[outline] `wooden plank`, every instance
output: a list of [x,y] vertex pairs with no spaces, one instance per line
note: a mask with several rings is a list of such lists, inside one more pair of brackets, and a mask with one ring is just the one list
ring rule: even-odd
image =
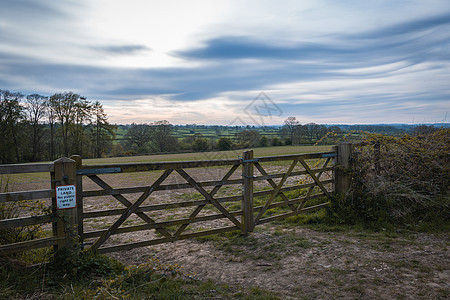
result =
[[216,208],[231,220],[234,224],[240,228],[242,226],[240,222],[235,218],[218,202],[207,192],[200,186],[196,183],[194,179],[187,174],[184,170],[180,169],[176,169],[177,172],[186,180],[197,190],[204,196],[206,200],[210,201]]
[[55,191],[51,189],[44,189],[46,190],[24,191],[14,192],[4,193],[0,193],[0,203],[8,202],[12,202],[28,200],[35,200],[48,198],[52,198],[54,195]]
[[320,181],[311,170],[307,164],[304,160],[300,159],[299,161],[309,174],[314,181],[327,196],[331,201],[330,195],[326,189],[322,184]]
[[[306,184],[298,185],[285,187],[280,189],[281,192],[285,192],[295,190],[307,188],[311,187],[316,186],[316,183],[308,183]],[[254,197],[260,196],[264,196],[269,195],[274,191],[272,190],[266,190],[262,191],[254,192]],[[333,183],[333,179],[329,179],[331,180],[327,180],[321,181],[323,185]]]
[[[124,194],[137,193],[141,193],[145,191],[149,186],[141,186],[137,187],[122,188],[112,189],[114,188],[108,189],[89,191],[83,191],[83,197],[95,197],[99,196]],[[218,186],[240,184],[243,182],[242,179],[232,179],[234,180],[214,181],[198,182],[199,185],[203,187],[214,186]],[[173,184],[161,185],[154,191],[169,190],[184,189],[193,187],[188,183],[181,183],[179,184]]]
[[311,212],[319,210],[329,205],[331,203],[327,202],[321,204],[305,208],[299,211],[295,211],[287,213],[269,217],[262,219],[258,220],[257,225],[270,222],[277,220],[282,219],[293,216],[295,216],[301,213]]
[[50,247],[56,245],[61,239],[62,238],[52,237],[48,237],[50,238],[45,238],[32,240],[28,241],[20,242],[12,244],[0,245],[0,254],[4,255],[12,253],[26,251],[34,249],[46,247]]
[[[269,175],[267,173],[259,163],[254,164],[259,171],[259,172],[265,176]],[[268,183],[272,186],[272,188],[276,189],[277,188],[277,184],[270,178],[267,178]],[[288,202],[289,201],[287,197],[285,196],[283,192],[279,192],[279,196],[286,202]],[[297,209],[292,205],[289,207],[294,211]],[[292,172],[291,173],[292,175]]]
[[279,192],[287,178],[288,178],[293,169],[296,165],[298,161],[297,159],[294,159],[289,168],[283,177],[279,182],[275,189],[273,191],[273,193],[272,193],[264,206],[264,208],[260,211],[255,219],[255,223],[259,222],[258,221],[262,216],[265,212],[267,208],[270,204],[275,198]]
[[302,154],[285,155],[262,157],[258,158],[259,162],[265,162],[282,161],[293,160],[306,159],[304,160],[311,159],[317,159],[326,157],[326,156],[335,154],[335,152],[331,151],[329,152],[308,153]]
[[[114,189],[112,188],[100,190],[83,191],[83,197],[96,197],[100,196],[125,194],[136,193],[141,193],[145,191],[149,186],[140,186],[138,187],[122,188],[118,188]],[[199,185],[203,187],[214,186],[229,185],[240,184],[244,183],[242,179],[231,179],[233,180],[218,181],[214,181],[198,182]],[[166,190],[171,190],[191,188],[192,186],[187,183],[183,183],[179,184],[174,184],[162,185],[158,187],[155,191]],[[259,176],[254,177],[254,181],[269,180],[267,179],[279,178],[283,177],[284,173],[279,173],[275,174],[270,174]],[[314,169],[310,171],[317,173],[325,171],[333,171],[335,167],[329,167],[322,169]],[[294,176],[305,175],[309,173],[306,171],[299,171],[290,173],[290,177]]]
[[242,167],[242,176],[244,181],[243,186],[243,198],[241,207],[243,208],[243,213],[241,221],[244,235],[253,231],[254,226],[253,203],[253,194],[254,185],[253,181],[254,177],[253,156],[253,151],[251,150],[243,153],[243,159],[244,163]]
[[349,190],[351,186],[351,176],[346,168],[349,168],[352,150],[352,144],[347,142],[342,142],[336,147],[338,154],[335,162],[336,164],[336,168],[334,176],[335,180],[335,193],[345,195]]
[[32,216],[22,217],[10,219],[4,219],[0,220],[0,229],[16,228],[18,227],[34,225],[49,223],[53,222],[57,219],[56,215],[51,214],[53,215],[44,215]]
[[[60,238],[54,250],[59,250],[63,248],[71,248],[76,241],[76,237],[78,233],[78,222],[77,207],[60,210],[55,213],[58,217],[56,221],[53,224],[53,236]],[[58,186],[63,185],[76,185],[76,161],[66,157],[64,157],[54,161],[54,170],[51,174],[52,181],[51,182],[52,189],[54,189]],[[52,203],[53,209],[57,208],[57,201],[56,196],[52,198]]]
[[[83,210],[84,206],[83,203],[83,177],[77,174],[76,175],[76,200],[77,204],[78,230],[78,234],[81,244],[83,241],[84,226],[83,217]],[[72,159],[76,162],[76,170],[78,173],[78,171],[82,166],[82,157],[79,155],[72,155],[71,158]]]
[[[210,215],[192,218],[187,218],[160,222],[152,224],[146,224],[123,227],[119,228],[114,234],[121,234],[131,232],[141,231],[167,227],[172,226],[195,223],[210,221],[221,219],[226,219],[227,217],[222,214],[214,214]],[[86,239],[88,238],[92,238],[100,236],[107,230],[102,230],[92,231],[84,233]],[[229,212],[234,216],[242,215],[242,211]]]
[[[281,202],[277,202],[273,203],[268,206],[267,210],[278,207],[286,206],[289,204],[294,205],[292,204],[305,203],[310,200],[317,199],[322,197],[326,197],[327,196],[323,193],[319,193],[319,194],[312,195],[307,197],[305,196],[289,200],[287,203],[285,201]],[[253,208],[256,211],[260,211],[264,206],[258,206]]]
[[[239,165],[233,165],[231,169],[223,176],[222,181],[223,182],[227,180],[235,172]],[[189,219],[193,220],[203,208],[206,204],[207,203],[199,205],[191,214],[190,213]],[[188,224],[188,223],[181,225],[175,233],[174,236],[178,236],[187,228]],[[212,197],[217,193],[222,186],[223,185],[216,185],[209,194]]]
[[173,242],[177,240],[181,240],[193,238],[215,234],[227,232],[235,230],[239,230],[239,227],[235,226],[228,226],[230,227],[225,227],[217,229],[208,230],[182,235],[175,237],[167,238],[163,238],[139,242],[124,244],[114,246],[106,247],[98,249],[98,252],[102,254],[107,253],[130,250],[135,248],[142,247],[150,246],[169,242]]
[[[283,177],[285,173],[277,173],[275,174],[271,174],[255,176],[254,179],[254,181],[261,181],[271,179],[279,178]],[[329,171],[333,171],[334,170],[334,166],[332,166],[328,167],[319,169],[311,169],[312,172],[317,173]],[[291,171],[290,177],[298,176],[302,175],[306,175],[309,173],[305,170],[300,171],[292,172]]]
[[[94,243],[91,247],[92,250],[97,250],[119,227],[148,197],[154,190],[158,186],[171,174],[173,170],[169,169],[164,171],[164,172],[138,199],[130,206],[126,210],[116,222]],[[169,233],[163,229],[160,229],[160,232],[166,236],[170,236],[170,233]],[[150,221],[154,222],[153,220]]]
[[135,163],[106,164],[98,165],[83,165],[82,169],[93,169],[116,168],[121,168],[121,173],[138,172],[148,171],[165,170],[171,169],[192,168],[199,168],[220,166],[231,165],[238,165],[241,163],[239,159],[227,159],[223,160],[208,160],[190,161],[168,162]]
[[29,173],[50,172],[54,171],[53,170],[53,163],[36,163],[32,164],[6,164],[0,165],[0,174],[10,174]]
[[[322,168],[322,169],[326,168],[326,167],[331,160],[331,158],[328,158],[324,164]],[[310,187],[307,192],[307,193],[306,197],[310,196],[310,195],[312,192],[314,187]],[[306,203],[301,203],[297,208],[297,210],[300,210],[304,207],[302,206]],[[324,172],[323,171],[321,172],[317,175],[317,179],[321,180],[320,179],[320,178]]]
[[[112,189],[112,187],[110,186],[100,178],[95,175],[91,175],[87,177],[89,178],[96,183],[101,187],[107,189]],[[113,195],[113,197],[127,207],[127,208],[131,206],[133,204],[128,200],[121,194],[119,195]],[[135,212],[136,215],[148,223],[154,223],[154,220],[152,219],[144,213],[142,212]],[[164,230],[162,230],[158,229],[158,232],[165,236],[170,235]],[[122,214],[125,213],[125,209],[122,213]],[[85,216],[85,214],[82,215]]]
[[[190,201],[180,202],[161,204],[156,204],[148,206],[142,206],[136,209],[135,213],[164,210],[168,209],[197,206],[209,204],[209,200],[198,200],[196,201]],[[121,209],[114,209],[84,212],[83,216],[85,219],[92,218],[110,216],[123,214],[125,208]],[[236,202],[241,201],[243,196],[239,195],[240,196],[231,196],[219,198],[215,200],[221,203],[228,202]]]

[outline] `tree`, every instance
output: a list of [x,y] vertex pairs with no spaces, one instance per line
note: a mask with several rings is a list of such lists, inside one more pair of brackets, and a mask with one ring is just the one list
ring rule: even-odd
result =
[[432,125],[428,126],[423,124],[415,127],[414,126],[413,133],[414,136],[423,135],[427,135],[438,131],[440,129],[438,128],[437,128]]
[[316,136],[316,132],[318,129],[318,125],[315,123],[309,123],[305,125],[305,130],[308,137],[311,143],[314,139],[315,134]]
[[23,107],[20,103],[24,95],[20,93],[15,93],[5,90],[0,90],[0,149],[1,161],[2,163],[9,162],[21,162],[21,153],[19,149],[19,142],[24,143],[25,139],[19,139],[19,136],[24,132],[19,129],[25,123],[25,116]]
[[51,96],[49,100],[49,104],[54,114],[54,118],[59,122],[62,141],[63,154],[66,156],[69,156],[70,134],[70,128],[74,123],[77,112],[76,105],[80,98],[79,94],[75,94],[72,92],[65,92],[63,93],[58,93]]
[[269,142],[267,137],[264,136],[263,135],[259,141],[258,146],[261,147],[266,147],[268,146],[268,142]]
[[205,138],[198,138],[196,139],[195,139],[192,145],[193,150],[198,151],[207,151],[210,147],[208,140]]
[[91,125],[92,151],[95,157],[101,157],[102,153],[105,153],[112,148],[112,142],[115,138],[115,133],[117,126],[109,124],[107,116],[100,102],[96,101],[92,107],[93,117],[93,121]]
[[148,148],[145,146],[151,141],[152,137],[152,128],[147,124],[140,124],[132,123],[130,127],[124,137],[126,141],[126,147],[134,150],[139,153],[145,153]]
[[286,141],[289,137],[289,140],[290,144],[297,144],[301,142],[302,137],[303,133],[302,126],[296,119],[295,117],[288,117],[284,122],[284,124],[281,130],[281,135],[282,133],[285,137],[286,135]]
[[44,124],[44,118],[47,113],[47,99],[49,98],[37,94],[33,94],[26,97],[26,108],[27,116],[29,123],[31,127],[31,132],[30,132],[32,144],[31,157],[31,161],[37,161],[41,160],[42,156],[42,142],[44,135],[45,128]]
[[233,144],[231,139],[224,137],[223,137],[219,139],[217,145],[218,149],[222,151],[227,150],[231,150],[232,148],[232,144]]
[[288,117],[284,122],[283,128],[285,129],[291,140],[292,142],[293,140],[295,129],[300,123],[297,121],[295,117]]
[[244,130],[238,133],[237,132],[236,138],[238,141],[238,146],[241,148],[257,147],[259,143],[261,138],[261,134],[259,132],[252,130]]
[[275,137],[271,139],[270,144],[272,146],[281,146],[283,145],[281,140],[280,140],[276,137]]
[[79,97],[75,103],[74,110],[74,119],[73,124],[69,124],[69,128],[71,136],[71,148],[72,152],[81,155],[86,156],[85,145],[89,143],[89,139],[86,133],[87,125],[91,124],[94,112],[92,103],[87,100],[83,97]]
[[166,120],[154,122],[151,126],[151,139],[152,143],[151,144],[154,151],[159,152],[163,152],[174,151],[178,149],[178,140],[172,136],[173,126]]

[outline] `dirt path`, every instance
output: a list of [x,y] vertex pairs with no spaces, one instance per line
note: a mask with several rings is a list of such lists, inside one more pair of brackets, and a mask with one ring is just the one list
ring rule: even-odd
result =
[[211,279],[219,283],[248,287],[256,287],[276,292],[281,298],[304,299],[331,299],[335,298],[358,299],[446,299],[450,296],[450,256],[448,236],[435,236],[427,234],[403,235],[376,233],[338,232],[324,232],[301,227],[286,228],[286,225],[270,225],[260,227],[248,237],[242,237],[237,234],[226,234],[201,240],[190,240],[138,249],[132,251],[111,254],[127,263],[138,264],[155,257],[163,263],[183,265],[185,274],[193,274],[195,278],[202,280]]

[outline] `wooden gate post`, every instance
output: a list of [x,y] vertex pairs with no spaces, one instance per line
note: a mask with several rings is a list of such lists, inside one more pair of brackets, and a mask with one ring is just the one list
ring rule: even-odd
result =
[[[53,235],[61,239],[57,241],[56,250],[72,246],[77,237],[77,226],[78,222],[77,213],[77,208],[57,209],[57,198],[55,192],[55,197],[52,198],[52,211],[58,216],[57,221],[53,223]],[[51,186],[55,191],[58,186],[71,185],[76,185],[76,163],[74,160],[64,157],[54,161],[54,170],[51,174]]]
[[[82,184],[82,175],[76,175],[76,191],[77,219],[78,235],[82,244],[83,240],[83,234],[84,230],[83,223],[83,198],[82,193],[83,189]],[[76,162],[76,170],[78,170],[82,168],[82,157],[79,155],[73,155],[69,158]]]
[[337,153],[335,164],[335,194],[341,194],[345,195],[350,189],[351,183],[351,175],[349,174],[348,169],[350,166],[350,161],[352,149],[352,144],[348,142],[342,142],[334,148]]
[[253,232],[254,226],[253,203],[253,168],[254,170],[253,161],[253,150],[250,150],[243,153],[243,170],[242,174],[243,180],[243,192],[242,209],[243,213],[241,221],[243,226],[243,233],[246,234],[249,232]]

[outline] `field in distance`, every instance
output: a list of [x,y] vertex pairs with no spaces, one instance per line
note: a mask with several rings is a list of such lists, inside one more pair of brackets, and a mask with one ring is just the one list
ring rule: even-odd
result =
[[[136,163],[168,161],[179,161],[202,160],[229,159],[235,159],[241,157],[245,149],[241,149],[237,150],[208,152],[187,153],[165,154],[146,155],[138,156],[115,157],[94,159],[83,159],[83,164],[101,164],[124,163]],[[307,153],[331,151],[331,145],[321,145],[319,146],[284,146],[268,147],[254,148],[254,157],[273,156],[305,153]]]

